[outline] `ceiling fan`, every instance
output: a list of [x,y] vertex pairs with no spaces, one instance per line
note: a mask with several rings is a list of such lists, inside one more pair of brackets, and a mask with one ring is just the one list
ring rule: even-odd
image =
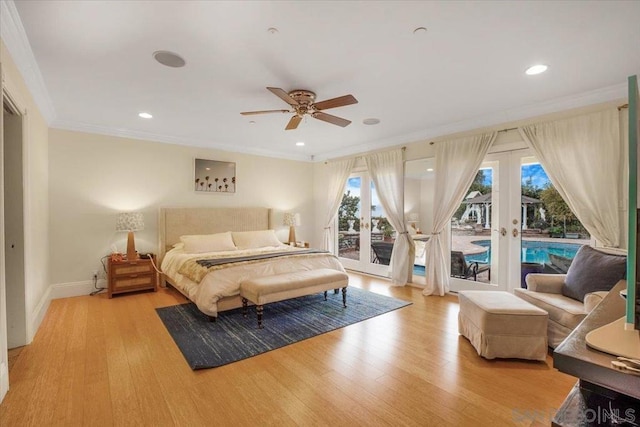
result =
[[316,95],[313,91],[298,89],[287,92],[280,88],[267,87],[267,89],[290,105],[292,109],[269,110],[242,112],[239,114],[246,115],[252,115],[268,113],[295,113],[288,123],[285,129],[290,130],[296,129],[301,121],[304,115],[307,114],[316,119],[324,121],[338,126],[345,127],[352,122],[349,120],[325,113],[322,110],[344,106],[359,103],[351,94],[319,102],[315,102]]

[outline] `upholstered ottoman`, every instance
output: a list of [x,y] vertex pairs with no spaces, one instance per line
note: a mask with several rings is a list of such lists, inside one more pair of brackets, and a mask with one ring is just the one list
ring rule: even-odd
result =
[[458,294],[460,307],[458,319],[458,325],[459,333],[467,338],[475,348],[479,355],[488,359],[501,358],[515,358],[545,361],[547,353],[547,324],[548,316],[547,312],[507,292],[497,291],[460,291]]

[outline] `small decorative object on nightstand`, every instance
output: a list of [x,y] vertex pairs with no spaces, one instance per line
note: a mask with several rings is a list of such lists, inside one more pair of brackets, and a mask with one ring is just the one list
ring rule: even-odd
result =
[[157,273],[154,267],[155,261],[155,255],[149,254],[152,259],[148,257],[131,260],[124,259],[119,261],[111,258],[108,259],[108,297],[111,298],[115,294],[144,290],[150,290],[157,291],[158,277]]

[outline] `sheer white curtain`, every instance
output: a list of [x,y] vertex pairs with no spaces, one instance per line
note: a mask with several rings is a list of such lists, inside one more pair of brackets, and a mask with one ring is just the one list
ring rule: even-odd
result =
[[364,157],[370,175],[373,180],[380,201],[387,215],[387,219],[396,231],[397,235],[393,248],[390,264],[392,285],[403,286],[408,282],[412,272],[415,249],[413,242],[406,228],[404,217],[404,174],[403,149],[391,151],[371,154]]
[[619,115],[616,107],[607,110],[552,122],[522,126],[519,130],[523,138],[532,148],[556,189],[589,233],[604,246],[620,247],[620,222],[619,209],[622,197],[622,174],[624,170],[624,148],[619,126]]
[[437,143],[436,151],[435,168],[434,218],[431,236],[426,245],[426,286],[423,292],[424,296],[436,294],[442,296],[449,290],[449,272],[450,254],[446,252],[445,237],[444,232],[452,216],[463,200],[489,148],[496,138],[497,132],[447,141]]
[[333,237],[332,228],[334,224],[334,219],[336,215],[343,196],[346,182],[352,170],[355,163],[355,159],[346,159],[348,160],[332,161],[327,163],[327,179],[326,183],[327,189],[325,206],[326,208],[324,220],[323,247],[324,250],[333,252],[332,237]]

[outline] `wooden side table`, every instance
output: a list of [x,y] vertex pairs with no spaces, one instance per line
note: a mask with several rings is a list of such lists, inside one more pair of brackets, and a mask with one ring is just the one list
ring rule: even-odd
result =
[[[135,260],[128,260],[114,261],[109,258],[108,263],[108,297],[111,298],[115,294],[144,290],[150,290],[157,291],[158,281],[158,275],[152,263],[150,258],[142,258]],[[151,255],[154,262],[155,264],[155,255]]]

